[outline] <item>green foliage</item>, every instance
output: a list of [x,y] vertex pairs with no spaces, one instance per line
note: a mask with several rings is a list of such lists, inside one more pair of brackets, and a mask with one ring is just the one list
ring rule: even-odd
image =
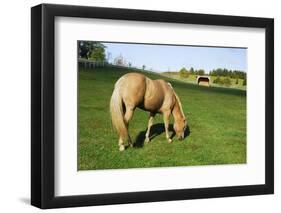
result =
[[181,69],[185,69],[188,73],[188,74],[193,75],[205,75],[205,70],[201,69],[197,70],[195,70],[192,66],[189,71],[188,71],[184,68]]
[[105,49],[100,47],[95,47],[92,52],[89,58],[92,60],[97,61],[104,61],[105,59]]
[[243,86],[246,86],[247,82],[247,80],[245,78],[243,81]]
[[213,80],[214,85],[215,84],[219,84],[222,85],[223,83],[222,79],[218,76],[217,78]]
[[223,68],[225,69],[219,68],[217,69],[213,69],[215,70],[210,71],[209,75],[214,76],[221,76],[233,78],[245,79],[246,77],[246,72],[235,70],[230,70]]
[[78,41],[78,51],[79,57],[87,59],[89,59],[97,61],[102,61],[106,60],[105,51],[106,46],[101,43],[102,42],[86,41]]
[[229,77],[227,77],[223,79],[223,84],[228,87],[231,86],[231,81]]
[[191,75],[195,74],[194,68],[192,66],[190,69],[190,74],[193,74]]
[[187,72],[187,69],[184,67],[180,69],[180,72]]
[[[129,130],[132,141],[136,143],[136,147],[127,149],[121,153],[118,149],[118,137],[116,133],[112,128],[109,111],[109,102],[115,82],[123,75],[131,71],[131,69],[105,67],[107,68],[86,69],[80,68],[79,77],[78,128],[79,126],[78,149],[78,170],[135,168],[205,165],[234,164],[246,163],[246,98],[245,91],[227,88],[211,87],[202,87],[192,84],[185,83],[148,72],[140,71],[148,77],[152,79],[163,79],[171,83],[181,100],[184,112],[187,117],[191,134],[182,141],[178,141],[174,136],[172,144],[168,144],[165,135],[162,115],[156,115],[154,124],[151,130],[151,143],[143,145],[143,142],[148,120],[148,113],[142,110],[136,109],[133,118],[130,122]],[[173,125],[172,118],[170,124]]]
[[184,66],[179,72],[181,78],[188,78],[189,77],[189,73]]
[[198,75],[205,75],[205,71],[203,69],[199,69],[197,72]]
[[231,79],[229,77],[223,78],[222,78],[218,76],[218,77],[213,80],[213,83],[216,84],[223,85],[228,87],[231,86]]
[[236,85],[240,84],[239,83],[238,77],[235,82]]

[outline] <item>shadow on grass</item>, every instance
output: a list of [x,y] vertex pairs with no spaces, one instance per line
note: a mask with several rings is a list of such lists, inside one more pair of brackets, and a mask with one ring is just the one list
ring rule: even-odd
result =
[[[158,123],[153,125],[150,130],[150,141],[152,140],[156,137],[160,135],[165,132],[165,128],[163,123]],[[136,138],[135,142],[134,143],[134,147],[136,148],[140,148],[144,146],[144,145],[146,130],[145,131],[141,131]],[[172,124],[169,124],[169,132],[172,132],[171,139],[176,135]],[[190,129],[188,124],[184,134],[184,139],[190,135]]]

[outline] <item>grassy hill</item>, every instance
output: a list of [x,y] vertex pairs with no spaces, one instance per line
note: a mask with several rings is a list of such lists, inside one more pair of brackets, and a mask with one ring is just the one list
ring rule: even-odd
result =
[[[101,68],[92,70],[80,68],[79,75],[79,117],[78,170],[107,169],[125,168],[156,167],[205,165],[246,163],[246,92],[242,90],[211,87],[203,87],[179,81],[165,77],[155,73],[145,72],[141,72],[152,79],[161,78],[172,83],[173,87],[179,96],[182,103],[184,112],[187,117],[190,130],[190,134],[182,141],[178,141],[175,137],[172,144],[168,144],[165,135],[162,115],[157,115],[151,131],[152,140],[149,144],[145,145],[143,143],[148,120],[148,112],[137,109],[131,122],[129,131],[132,139],[136,144],[136,147],[127,149],[123,152],[118,151],[118,136],[113,130],[111,123],[109,109],[109,103],[115,82],[120,77],[130,70],[122,68]],[[171,118],[171,125],[173,121]]]

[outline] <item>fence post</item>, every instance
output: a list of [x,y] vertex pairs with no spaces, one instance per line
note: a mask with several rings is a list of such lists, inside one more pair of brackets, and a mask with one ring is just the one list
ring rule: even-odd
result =
[[78,65],[86,69],[88,69],[86,68],[92,69],[100,67],[104,67],[109,65],[111,64],[109,64],[105,61],[104,60],[100,61],[94,61],[86,59],[78,58]]

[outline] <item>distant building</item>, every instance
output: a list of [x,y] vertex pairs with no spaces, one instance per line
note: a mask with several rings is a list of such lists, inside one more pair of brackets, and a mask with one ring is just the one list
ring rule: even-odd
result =
[[196,80],[198,85],[206,86],[210,86],[210,77],[208,76],[197,76],[197,79]]

